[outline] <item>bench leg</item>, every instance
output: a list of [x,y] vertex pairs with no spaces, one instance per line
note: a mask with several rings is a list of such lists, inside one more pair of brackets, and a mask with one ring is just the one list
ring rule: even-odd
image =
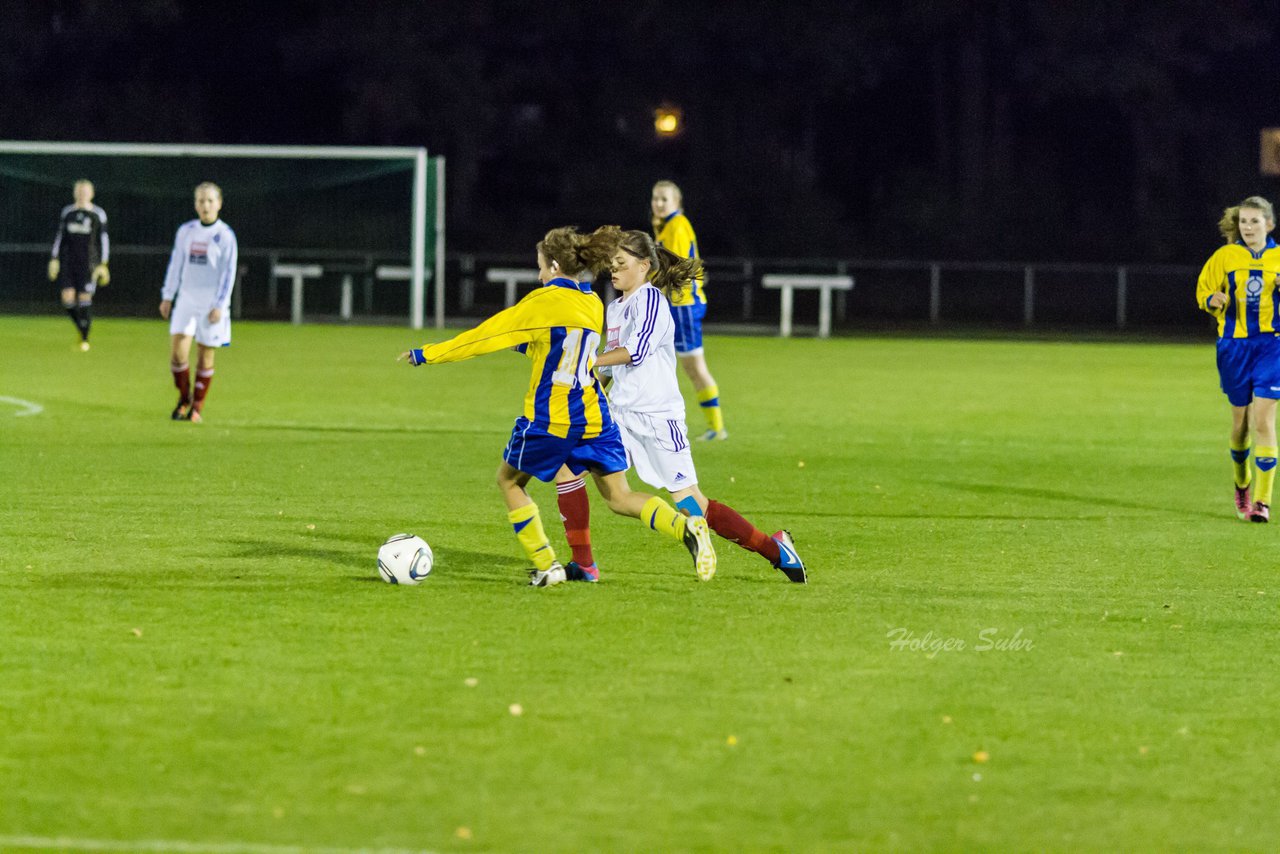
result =
[[781,305],[780,336],[784,338],[788,338],[792,335],[793,289],[789,286],[783,286],[781,289]]
[[303,277],[295,274],[292,278],[291,307],[291,323],[294,325],[300,325],[303,321]]

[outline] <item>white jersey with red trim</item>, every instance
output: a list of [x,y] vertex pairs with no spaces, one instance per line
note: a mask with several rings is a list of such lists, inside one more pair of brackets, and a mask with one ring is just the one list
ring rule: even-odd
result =
[[196,219],[185,223],[178,229],[162,291],[162,300],[173,300],[180,293],[185,301],[192,300],[198,305],[228,310],[235,281],[238,261],[238,247],[236,237],[232,229],[220,219],[207,226]]

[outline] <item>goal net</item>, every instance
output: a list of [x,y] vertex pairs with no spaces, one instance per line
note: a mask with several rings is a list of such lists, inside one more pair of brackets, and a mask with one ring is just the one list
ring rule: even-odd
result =
[[232,311],[240,317],[302,321],[306,318],[406,319],[413,328],[422,328],[430,306],[436,326],[443,326],[444,158],[429,158],[423,148],[169,145],[0,141],[0,308],[22,311],[57,311],[57,295],[45,272],[61,209],[71,203],[74,181],[86,178],[95,185],[94,203],[107,212],[112,284],[96,302],[105,313],[148,315],[154,313],[177,226],[194,217],[193,190],[198,183],[211,180],[223,189],[222,218],[236,231],[240,248],[240,279]]

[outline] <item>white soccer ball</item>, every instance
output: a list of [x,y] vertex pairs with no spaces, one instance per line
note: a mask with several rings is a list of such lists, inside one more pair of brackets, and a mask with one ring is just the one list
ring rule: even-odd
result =
[[391,536],[380,548],[378,554],[378,569],[382,579],[392,584],[414,585],[430,574],[434,561],[432,549],[420,536],[401,533]]

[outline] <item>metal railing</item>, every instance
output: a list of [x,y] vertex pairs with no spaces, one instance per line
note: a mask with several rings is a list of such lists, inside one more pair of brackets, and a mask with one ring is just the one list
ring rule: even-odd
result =
[[[1048,262],[969,262],[944,260],[714,257],[705,259],[712,323],[778,324],[781,314],[780,300],[761,286],[766,274],[856,276],[857,288],[830,293],[829,321],[835,329],[855,321],[1021,326],[1078,325],[1124,329],[1132,325],[1190,326],[1203,321],[1192,300],[1198,268],[1187,265],[1149,264],[1087,264]],[[378,278],[378,267],[407,263],[407,253],[241,248],[245,292],[238,295],[236,310],[247,317],[284,318],[290,315],[273,270],[281,264],[321,264],[324,276],[307,284],[308,311],[323,316],[407,317],[410,309],[405,283]],[[530,282],[490,277],[489,270],[532,269],[529,253],[447,253],[445,313],[449,318],[485,316],[535,286]],[[150,311],[162,280],[170,247],[112,245],[113,273],[126,266],[127,274],[113,276],[111,299],[119,306],[136,305]],[[0,302],[38,304],[52,299],[42,272],[50,248],[43,244],[0,243]],[[819,318],[818,294],[795,293],[796,317]],[[603,299],[613,295],[606,277],[600,290]]]

